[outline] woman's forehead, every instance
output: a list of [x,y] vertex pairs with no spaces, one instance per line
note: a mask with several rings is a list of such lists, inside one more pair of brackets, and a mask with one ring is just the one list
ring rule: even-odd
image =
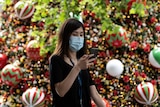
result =
[[73,31],[73,32],[77,33],[75,32],[83,32],[83,28],[81,27]]

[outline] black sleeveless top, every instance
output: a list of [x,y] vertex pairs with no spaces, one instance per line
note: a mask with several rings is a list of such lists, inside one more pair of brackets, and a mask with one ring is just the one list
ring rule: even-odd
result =
[[[80,85],[77,77],[73,84],[69,90],[65,95],[64,97],[60,97],[56,92],[55,89],[54,84],[63,80],[69,73],[73,67],[64,61],[60,56],[54,55],[53,55],[50,60],[49,62],[50,80],[51,89],[53,96],[53,103],[54,107],[81,107],[80,104],[80,98],[79,91]],[[82,70],[80,74],[82,85],[82,99],[83,107],[91,107],[90,91],[89,88],[92,85],[94,85],[94,82],[93,82],[91,77],[88,71],[89,70]]]

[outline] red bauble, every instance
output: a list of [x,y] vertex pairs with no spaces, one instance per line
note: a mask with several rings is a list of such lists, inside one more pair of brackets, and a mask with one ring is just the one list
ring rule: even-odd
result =
[[131,49],[132,49],[136,50],[138,47],[139,43],[136,41],[132,41],[130,44]]
[[6,54],[0,54],[0,69],[2,69],[7,63],[7,58]]
[[160,23],[157,23],[155,26],[156,31],[159,32],[160,32]]
[[41,59],[42,57],[40,54],[40,46],[37,44],[39,44],[38,41],[34,40],[31,40],[28,44],[26,48],[27,56],[32,60],[37,61]]

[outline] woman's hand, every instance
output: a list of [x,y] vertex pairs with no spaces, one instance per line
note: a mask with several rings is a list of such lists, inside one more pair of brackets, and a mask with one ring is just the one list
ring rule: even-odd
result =
[[90,66],[93,65],[93,61],[96,59],[92,56],[94,56],[94,54],[91,54],[89,55],[86,54],[82,56],[78,61],[76,66],[78,66],[81,70],[85,70],[86,69]]

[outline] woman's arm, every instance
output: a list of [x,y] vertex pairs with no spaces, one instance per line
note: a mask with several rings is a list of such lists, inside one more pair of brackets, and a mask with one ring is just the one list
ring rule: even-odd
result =
[[91,63],[96,59],[88,59],[93,56],[91,55],[83,55],[75,65],[67,76],[64,80],[55,84],[55,89],[58,95],[62,97],[65,95],[73,84],[73,83],[77,77],[80,71],[89,68],[87,67],[91,65],[89,64],[93,64]]
[[55,84],[55,89],[57,93],[60,97],[63,97],[68,91],[72,85],[76,78],[79,73],[80,69],[81,70],[78,66],[74,66],[71,71],[66,78],[62,81]]
[[90,93],[91,97],[97,106],[98,107],[106,107],[104,102],[103,102],[102,98],[99,94],[95,86],[96,85],[91,85],[90,88]]

